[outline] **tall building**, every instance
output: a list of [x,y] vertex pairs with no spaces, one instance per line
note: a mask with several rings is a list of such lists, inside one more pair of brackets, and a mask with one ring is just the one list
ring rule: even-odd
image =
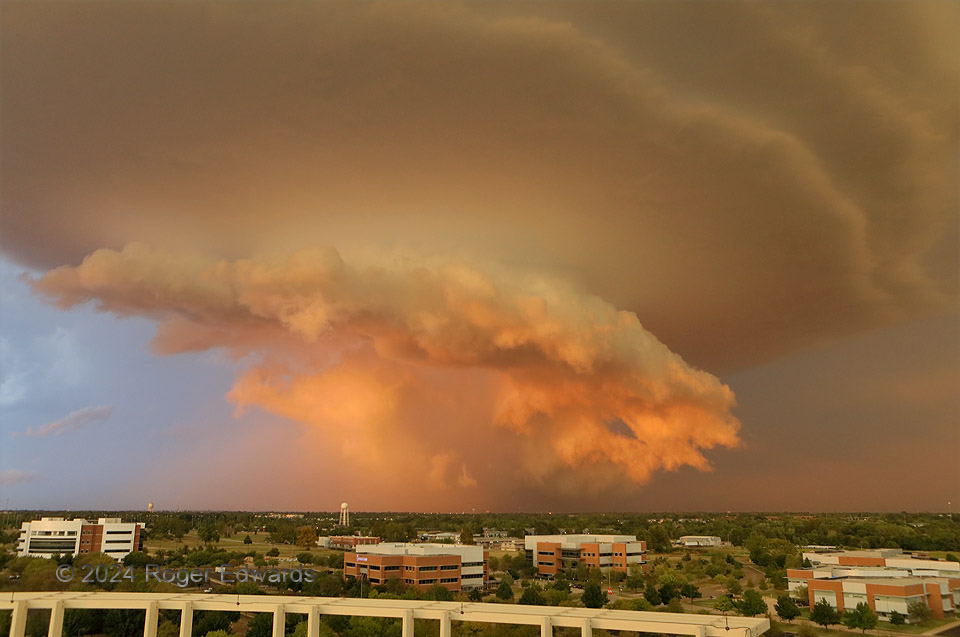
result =
[[365,578],[374,584],[384,584],[390,579],[401,579],[407,585],[427,589],[435,585],[440,585],[454,592],[483,588],[488,580],[488,552],[478,546],[439,544],[383,543],[382,544],[357,546],[355,550],[344,555],[344,576]]
[[531,560],[540,575],[554,577],[564,569],[573,568],[582,563],[592,567],[614,569],[627,572],[630,565],[639,564],[646,571],[646,542],[637,540],[636,535],[559,534],[561,535],[529,535],[525,537],[524,542],[527,559]]
[[18,556],[29,556],[48,557],[54,554],[66,555],[70,554],[75,555],[101,552],[118,560],[133,551],[142,550],[143,523],[123,523],[120,518],[100,518],[96,523],[81,519],[67,520],[63,518],[44,518],[23,523],[18,540]]

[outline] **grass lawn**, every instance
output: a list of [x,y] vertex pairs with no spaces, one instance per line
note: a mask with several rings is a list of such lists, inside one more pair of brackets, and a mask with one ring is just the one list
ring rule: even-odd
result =
[[[223,537],[214,546],[229,551],[238,551],[243,552],[256,551],[262,555],[273,548],[277,548],[281,557],[294,557],[299,553],[306,551],[304,547],[286,544],[274,544],[269,542],[269,533],[249,533],[253,544],[244,544],[243,540],[247,533],[240,533],[231,537]],[[185,545],[191,548],[200,547],[202,543],[194,532],[190,532],[180,540],[170,539],[147,539],[144,543],[145,551],[152,553],[161,549],[166,551],[178,549]],[[338,552],[314,546],[308,551],[315,555],[327,554]]]
[[[941,620],[937,619],[926,623],[922,625],[914,625],[892,626],[887,622],[881,620],[877,629],[866,631],[866,635],[882,635],[897,634],[916,635],[949,623],[954,619],[945,619]],[[838,629],[831,627],[830,631],[816,625],[815,629],[818,634],[827,637],[851,637],[862,633],[858,630],[850,631],[842,628]],[[790,631],[789,624],[782,622],[780,625],[783,630]]]
[[[934,619],[922,624],[906,624],[899,626],[893,626],[889,622],[882,619],[878,622],[878,628],[867,632],[868,635],[872,634],[874,635],[890,633],[899,634],[921,634],[929,630],[934,629],[956,620],[953,617],[944,619]],[[815,626],[816,631],[824,635],[849,637],[853,634],[857,634],[861,631],[851,631],[841,628],[835,628],[831,626],[830,630],[825,630],[819,626]],[[801,608],[801,618],[809,621],[809,609]],[[782,627],[788,626],[788,623],[782,623]]]

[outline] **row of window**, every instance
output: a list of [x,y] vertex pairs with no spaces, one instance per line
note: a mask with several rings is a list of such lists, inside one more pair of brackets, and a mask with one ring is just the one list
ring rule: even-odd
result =
[[61,530],[57,531],[43,531],[33,530],[31,532],[31,536],[41,536],[45,537],[54,536],[60,537],[61,536],[76,536],[76,531],[65,531]]
[[[439,567],[435,566],[422,566],[418,569],[422,572],[436,571]],[[383,571],[400,571],[400,566],[398,565],[384,566]],[[439,568],[442,570],[455,570],[460,567],[457,565],[443,565]],[[368,568],[373,571],[381,571],[381,566],[370,564]],[[356,563],[352,562],[345,562],[344,565],[347,568],[352,568],[356,567]],[[418,568],[410,566],[406,566],[405,570],[410,571],[414,571]],[[128,542],[125,540],[106,540],[106,542]]]

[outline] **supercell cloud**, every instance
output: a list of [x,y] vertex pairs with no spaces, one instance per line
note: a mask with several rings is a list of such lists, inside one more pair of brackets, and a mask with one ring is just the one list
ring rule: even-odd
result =
[[[328,431],[349,457],[363,458],[364,468],[388,481],[400,478],[410,465],[427,467],[424,487],[490,487],[484,440],[510,441],[517,448],[514,462],[498,469],[500,479],[573,484],[569,475],[591,474],[595,488],[609,487],[620,475],[642,485],[658,470],[688,466],[710,468],[702,450],[738,444],[733,393],[710,374],[691,367],[643,328],[637,317],[562,281],[532,272],[434,259],[399,258],[368,266],[347,263],[333,250],[301,251],[290,256],[228,261],[157,251],[137,243],[119,251],[98,250],[77,267],[60,267],[33,281],[34,289],[65,308],[91,300],[102,310],[120,315],[144,315],[160,321],[153,349],[161,355],[223,347],[250,363],[228,396],[240,407],[254,406]],[[471,405],[469,414],[456,413],[455,404]]]
[[[152,346],[159,355],[225,348],[243,369],[228,397],[241,410],[253,407],[321,429],[336,449],[317,453],[362,464],[375,476],[423,475],[427,488],[511,493],[518,477],[564,493],[621,482],[645,483],[656,471],[708,466],[709,450],[740,445],[732,393],[716,379],[860,334],[936,315],[955,304],[958,291],[958,64],[955,30],[960,4],[936,1],[867,3],[754,2],[176,3],[2,2],[0,246],[5,255],[46,275],[33,281],[36,290],[66,308],[91,300],[109,313],[151,318],[160,325]],[[8,377],[0,401],[20,395]],[[779,425],[744,421],[743,439],[752,428]]]

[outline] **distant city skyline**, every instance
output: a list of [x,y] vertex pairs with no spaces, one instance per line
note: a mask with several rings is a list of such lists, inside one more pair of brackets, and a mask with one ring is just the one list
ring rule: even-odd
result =
[[885,3],[521,3],[221,4],[8,2],[0,5],[0,146],[0,500],[17,509],[240,510],[371,511],[945,511],[960,498],[960,205],[958,201],[958,4],[923,1]]

